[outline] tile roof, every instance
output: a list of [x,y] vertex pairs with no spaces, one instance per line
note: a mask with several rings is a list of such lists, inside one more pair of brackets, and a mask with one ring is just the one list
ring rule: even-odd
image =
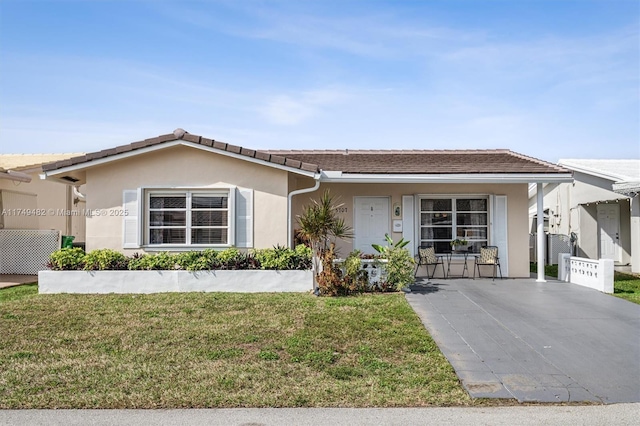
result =
[[339,171],[352,174],[507,174],[511,173],[526,174],[549,173],[570,173],[567,169],[553,164],[504,149],[496,150],[376,150],[304,151],[267,151],[275,154],[305,162],[317,164],[323,171]]
[[43,170],[48,171],[86,163],[88,167],[92,161],[157,145],[167,142],[181,140],[248,157],[309,172],[330,171],[340,171],[344,173],[363,174],[536,174],[554,174],[571,173],[567,169],[547,162],[506,150],[382,150],[378,151],[360,150],[276,150],[258,151],[237,146],[190,134],[181,129],[177,129],[172,133],[76,157],[54,162],[43,166]]
[[63,160],[82,155],[82,153],[61,153],[59,154],[0,154],[0,170],[21,170],[37,168],[44,164]]
[[318,167],[314,164],[310,164],[294,159],[285,158],[276,154],[253,150],[191,134],[181,129],[176,129],[173,133],[162,135],[152,138],[113,148],[91,153],[61,161],[54,162],[50,164],[43,166],[43,171],[49,171],[90,162],[96,160],[105,158],[119,154],[131,152],[140,149],[162,144],[162,143],[180,140],[205,146],[235,154],[305,171],[310,172],[318,172]]

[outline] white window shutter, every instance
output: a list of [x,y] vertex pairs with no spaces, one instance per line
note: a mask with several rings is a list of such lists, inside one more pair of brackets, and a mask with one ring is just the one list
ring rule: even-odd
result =
[[415,256],[417,244],[416,239],[414,211],[415,213],[414,202],[414,195],[402,195],[402,213],[403,229],[402,236],[405,240],[409,240],[410,242],[406,247],[412,256]]
[[242,248],[253,248],[253,190],[246,188],[236,188],[235,207],[235,246]]
[[141,190],[123,190],[123,209],[126,213],[126,216],[123,216],[123,248],[140,248],[140,227],[142,223],[140,219],[141,195]]
[[497,245],[503,276],[508,276],[508,221],[507,196],[501,195],[492,196],[493,201],[492,230],[492,241],[491,245]]

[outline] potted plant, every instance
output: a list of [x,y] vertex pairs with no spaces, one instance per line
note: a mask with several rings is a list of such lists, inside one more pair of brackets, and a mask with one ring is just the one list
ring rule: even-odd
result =
[[450,245],[452,249],[452,251],[461,251],[463,246],[467,246],[468,245],[468,241],[464,239],[460,239],[456,238],[450,242]]

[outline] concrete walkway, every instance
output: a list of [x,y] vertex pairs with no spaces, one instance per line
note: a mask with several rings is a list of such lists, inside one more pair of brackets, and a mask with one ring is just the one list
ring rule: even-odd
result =
[[5,274],[0,274],[0,288],[6,288],[28,283],[32,283],[37,282],[38,276],[36,275],[27,275]]
[[478,398],[515,398],[519,401],[562,402],[590,401],[603,403],[640,402],[640,305],[573,284],[554,281],[539,284],[532,279],[475,279],[435,280],[431,282],[418,281],[406,297],[425,325],[471,395]]
[[412,425],[441,425],[464,426],[490,425],[494,426],[563,425],[599,426],[606,425],[626,426],[637,425],[640,404],[617,404],[615,405],[567,406],[555,405],[549,406],[481,407],[468,408],[458,407],[366,409],[338,408],[269,408],[146,410],[0,410],[0,425],[61,426],[89,425],[116,426],[141,425],[154,426],[219,425],[230,426],[313,425],[317,426]]

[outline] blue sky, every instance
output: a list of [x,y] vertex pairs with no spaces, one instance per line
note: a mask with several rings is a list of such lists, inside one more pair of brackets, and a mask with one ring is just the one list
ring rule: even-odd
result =
[[555,163],[560,158],[640,158],[640,1],[613,0],[321,1],[130,1],[0,0],[0,153],[90,152],[167,133],[179,127],[196,134],[256,149],[509,149]]

